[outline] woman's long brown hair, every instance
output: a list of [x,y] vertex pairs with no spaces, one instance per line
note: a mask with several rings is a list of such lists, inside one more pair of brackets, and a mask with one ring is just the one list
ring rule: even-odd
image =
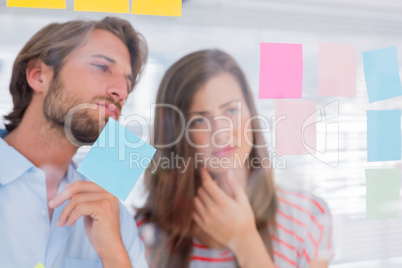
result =
[[[189,267],[189,260],[192,250],[192,241],[195,224],[192,219],[196,192],[201,183],[194,161],[195,149],[189,144],[185,138],[179,138],[184,128],[182,118],[176,110],[168,105],[176,107],[183,113],[185,122],[187,124],[189,110],[196,92],[204,83],[213,77],[225,72],[232,74],[240,84],[243,94],[252,117],[257,115],[251,92],[244,74],[234,59],[226,53],[220,50],[203,50],[188,55],[182,58],[168,69],[162,80],[157,94],[155,115],[152,136],[152,145],[158,149],[151,164],[145,172],[144,182],[148,195],[145,205],[138,209],[136,215],[137,219],[145,218],[147,222],[157,225],[156,244],[150,266],[155,268],[166,267],[170,268]],[[247,193],[255,216],[256,226],[272,259],[273,253],[271,237],[271,232],[275,232],[275,218],[277,207],[277,202],[271,169],[264,168],[260,165],[253,165],[250,169],[250,174],[247,187]],[[253,132],[253,146],[249,156],[250,159],[269,159],[262,132]],[[190,159],[189,168],[179,167],[174,167],[174,163],[170,163],[168,168],[156,164],[161,157],[173,160],[171,155],[180,157],[186,160]],[[252,129],[260,129],[259,120],[252,120],[251,125]]]

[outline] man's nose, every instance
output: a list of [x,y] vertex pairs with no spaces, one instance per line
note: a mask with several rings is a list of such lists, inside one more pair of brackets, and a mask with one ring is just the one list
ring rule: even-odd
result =
[[128,88],[127,81],[125,77],[121,77],[115,76],[111,81],[110,85],[107,89],[107,95],[113,98],[115,102],[119,102],[119,103],[123,101],[127,98],[128,94]]

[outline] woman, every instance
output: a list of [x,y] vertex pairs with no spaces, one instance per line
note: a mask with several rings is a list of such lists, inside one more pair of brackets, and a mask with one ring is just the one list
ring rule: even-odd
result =
[[175,268],[182,267],[286,267],[327,267],[331,250],[330,212],[325,203],[313,196],[287,190],[275,188],[271,170],[267,168],[268,154],[261,131],[254,131],[261,128],[248,84],[242,70],[231,56],[220,50],[204,50],[187,55],[171,66],[164,76],[157,95],[153,137],[153,144],[158,150],[150,167],[146,170],[145,179],[148,196],[145,205],[137,210],[136,220],[147,250],[150,266]]

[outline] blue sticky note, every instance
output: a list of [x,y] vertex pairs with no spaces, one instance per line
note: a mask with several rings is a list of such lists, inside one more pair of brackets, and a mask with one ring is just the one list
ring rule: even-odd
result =
[[390,47],[381,49],[363,52],[363,58],[365,78],[369,101],[370,103],[395,97],[402,95],[402,89],[399,74],[399,68],[397,56],[397,51],[396,47]]
[[88,153],[77,170],[86,177],[114,195],[120,199],[125,201],[139,178],[151,161],[156,149],[142,140],[111,117],[98,138]]
[[378,161],[388,161],[401,160],[401,111],[397,110],[368,110],[367,113],[367,154],[369,162]]

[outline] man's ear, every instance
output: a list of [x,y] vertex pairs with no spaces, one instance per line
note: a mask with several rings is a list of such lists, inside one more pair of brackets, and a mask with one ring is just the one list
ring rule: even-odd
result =
[[28,62],[26,70],[26,78],[29,85],[35,92],[40,93],[46,92],[53,76],[53,68],[49,66],[48,66],[40,59],[32,59]]

